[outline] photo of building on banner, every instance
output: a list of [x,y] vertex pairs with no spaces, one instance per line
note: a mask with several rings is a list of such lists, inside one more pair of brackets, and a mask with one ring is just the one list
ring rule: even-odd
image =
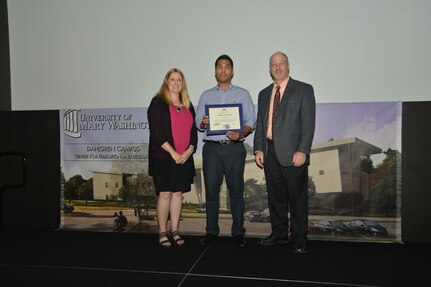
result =
[[[388,242],[401,241],[400,201],[401,197],[401,104],[397,102],[379,103],[344,103],[316,104],[316,129],[311,154],[311,163],[309,169],[309,239],[358,241],[379,241]],[[157,234],[156,197],[152,177],[148,175],[148,154],[149,128],[147,118],[147,108],[120,108],[116,109],[63,109],[60,114],[61,128],[62,206],[62,229],[110,232],[119,231]],[[246,237],[265,237],[271,231],[264,174],[253,160],[253,132],[244,143],[247,153],[244,179],[245,219]],[[205,192],[202,167],[202,133],[199,133],[198,148],[194,156],[196,173],[191,191],[183,194],[183,211],[181,217],[181,228],[186,235],[205,235]],[[220,235],[230,236],[231,221],[228,189],[223,182],[220,197]],[[118,226],[120,211],[127,219],[127,225],[122,228]]]

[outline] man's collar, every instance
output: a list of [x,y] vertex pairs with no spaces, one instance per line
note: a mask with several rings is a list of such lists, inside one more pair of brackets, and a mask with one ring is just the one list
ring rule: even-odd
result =
[[[289,79],[290,81],[290,76],[288,76],[287,79],[284,80],[279,84],[278,85],[279,86],[283,88],[285,88],[287,86]],[[273,85],[274,83],[274,87],[277,86],[277,84],[274,82]]]
[[[230,83],[227,88],[226,90],[228,90],[232,88],[233,87],[232,83]],[[217,84],[216,88],[219,90],[225,90],[221,88],[220,88],[219,84]]]

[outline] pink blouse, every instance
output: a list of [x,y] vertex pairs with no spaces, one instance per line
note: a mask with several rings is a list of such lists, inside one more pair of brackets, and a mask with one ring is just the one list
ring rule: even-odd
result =
[[170,105],[169,107],[171,119],[172,133],[174,143],[174,147],[178,154],[183,154],[185,150],[189,147],[190,141],[190,134],[193,124],[193,120],[191,112],[187,109],[183,107],[177,108],[176,106]]

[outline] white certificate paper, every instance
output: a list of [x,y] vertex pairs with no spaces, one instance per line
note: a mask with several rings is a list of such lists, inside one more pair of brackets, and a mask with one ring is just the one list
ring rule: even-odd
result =
[[243,116],[242,113],[242,104],[223,104],[218,105],[205,105],[206,114],[209,118],[209,124],[207,128],[207,135],[224,134],[229,131],[241,132],[243,128],[242,121]]

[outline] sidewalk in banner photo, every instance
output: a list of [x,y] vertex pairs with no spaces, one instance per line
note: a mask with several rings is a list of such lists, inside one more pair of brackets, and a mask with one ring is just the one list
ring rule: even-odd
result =
[[[60,229],[69,230],[74,230],[111,232],[113,227],[114,219],[113,214],[122,209],[81,209],[77,206],[71,214],[62,214],[62,223]],[[342,236],[340,235],[334,236],[323,234],[309,234],[309,239],[322,239],[329,238],[337,240],[382,241],[397,241],[395,236],[397,224],[395,218],[373,218],[367,217],[367,219],[375,220],[385,225],[389,232],[389,236],[383,237],[370,237],[361,235],[351,236]],[[128,219],[129,223],[126,232],[157,233],[158,229],[156,219],[156,210],[149,210],[147,219],[139,221],[137,216],[134,216],[134,209],[123,209],[123,213]],[[204,235],[206,222],[204,212],[190,212],[184,210],[181,217],[180,230],[183,234],[196,235]],[[265,237],[271,233],[271,227],[269,222],[251,222],[245,221],[246,236],[251,237]],[[230,233],[232,221],[230,213],[221,212],[219,216],[220,236],[230,236]],[[351,220],[358,217],[339,216],[335,217],[329,216],[310,216],[309,221],[328,220],[339,220],[346,223]],[[145,214],[144,210],[141,214]]]

